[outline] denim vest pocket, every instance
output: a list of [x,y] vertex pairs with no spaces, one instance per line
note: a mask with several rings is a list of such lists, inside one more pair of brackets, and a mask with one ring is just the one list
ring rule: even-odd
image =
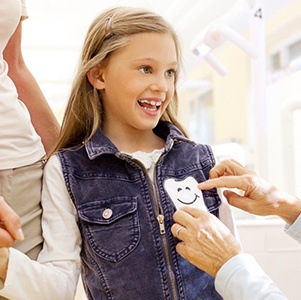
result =
[[121,260],[134,250],[138,245],[140,238],[140,234],[139,221],[137,207],[137,197],[128,197],[117,197],[103,200],[95,201],[78,206],[78,211],[79,219],[84,231],[84,235],[91,246],[92,250],[99,256],[105,260],[113,262],[117,262]]

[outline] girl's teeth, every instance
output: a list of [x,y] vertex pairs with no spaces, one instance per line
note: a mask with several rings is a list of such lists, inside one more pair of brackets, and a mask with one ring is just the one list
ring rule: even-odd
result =
[[155,100],[147,101],[149,100],[139,100],[139,102],[149,104],[150,105],[159,107],[162,103],[161,101],[156,102]]

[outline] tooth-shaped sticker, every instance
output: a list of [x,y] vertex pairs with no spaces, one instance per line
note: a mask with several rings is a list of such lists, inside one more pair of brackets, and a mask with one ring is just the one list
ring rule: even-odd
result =
[[180,181],[172,178],[165,180],[164,187],[172,201],[173,201],[177,209],[183,206],[188,206],[198,208],[207,211],[207,208],[204,202],[203,196],[201,190],[197,186],[198,182],[192,177],[188,177],[184,180]]

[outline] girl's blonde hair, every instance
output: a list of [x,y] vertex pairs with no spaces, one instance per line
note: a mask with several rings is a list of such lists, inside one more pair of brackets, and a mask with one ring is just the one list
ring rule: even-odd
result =
[[[122,7],[118,7],[106,11],[101,14],[92,22],[86,36],[83,47],[77,74],[74,80],[71,92],[62,123],[60,138],[54,151],[64,148],[80,144],[88,140],[97,130],[101,126],[103,117],[101,94],[92,86],[87,77],[88,72],[94,67],[100,64],[104,64],[109,55],[125,46],[130,41],[129,36],[136,34],[152,32],[166,34],[170,34],[175,42],[178,60],[180,63],[180,51],[178,39],[176,34],[170,25],[160,16],[150,11],[138,8]],[[175,89],[174,97],[160,119],[169,121],[176,125],[180,130],[185,131],[176,119],[178,100],[176,88]],[[175,81],[175,86],[177,82],[177,75]]]

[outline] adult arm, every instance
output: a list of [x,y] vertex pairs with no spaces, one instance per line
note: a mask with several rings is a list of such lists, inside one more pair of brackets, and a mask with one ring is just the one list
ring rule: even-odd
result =
[[265,300],[283,300],[288,299],[279,289],[266,273],[262,269],[255,260],[254,257],[248,254],[241,253],[228,260],[220,269],[217,273],[215,281],[215,286],[220,295],[226,300],[244,300],[248,299]]
[[[50,158],[45,167],[43,183],[42,202],[43,210],[42,225],[44,241],[43,248],[36,261],[31,260],[24,254],[12,248],[8,251],[9,256],[6,277],[2,279],[3,287],[0,291],[0,295],[10,299],[22,299],[26,300],[39,299],[47,300],[58,299],[73,300],[76,292],[80,269],[80,260],[81,238],[79,230],[76,221],[76,211],[70,199],[66,189],[60,165],[58,158],[54,156]],[[0,255],[0,269],[3,261],[4,257]]]
[[252,256],[242,253],[241,247],[229,230],[223,223],[210,213],[194,208],[185,207],[180,210],[176,211],[174,215],[175,224],[171,228],[172,234],[180,240],[176,247],[178,253],[193,264],[214,277],[216,277],[215,282],[216,289],[224,299],[234,300],[255,299],[266,299],[274,300],[287,299],[269,277],[263,271]]
[[9,67],[8,75],[13,81],[16,87],[20,99],[28,108],[31,118],[32,123],[36,131],[42,140],[46,153],[49,154],[54,147],[58,138],[59,130],[59,124],[33,75],[27,67],[24,61],[21,49],[22,25],[22,21],[20,21],[18,26],[4,50],[3,55]]
[[280,217],[289,225],[293,224],[300,215],[301,211],[301,200],[296,197],[278,189],[261,178],[251,171],[245,168],[240,164],[233,160],[225,160],[210,170],[210,179],[199,184],[199,188],[205,190],[215,188],[236,188],[245,192],[243,195],[233,192],[235,191],[225,190],[224,194],[230,204],[236,207],[244,210],[250,213],[263,216],[271,215],[275,215]]

